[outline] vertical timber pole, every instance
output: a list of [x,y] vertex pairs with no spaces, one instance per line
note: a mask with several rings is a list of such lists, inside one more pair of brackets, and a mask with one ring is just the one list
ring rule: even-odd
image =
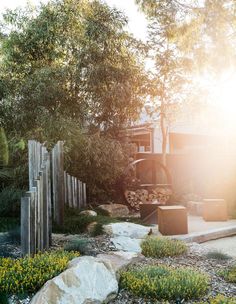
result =
[[22,197],[21,200],[21,250],[23,255],[30,255],[31,253],[31,241],[30,234],[31,236],[30,225],[30,197]]

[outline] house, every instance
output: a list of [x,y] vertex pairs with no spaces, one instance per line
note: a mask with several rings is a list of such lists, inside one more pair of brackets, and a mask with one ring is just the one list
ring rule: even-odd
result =
[[[228,192],[228,186],[232,176],[236,170],[236,162],[233,154],[230,149],[231,145],[223,124],[220,119],[215,119],[216,123],[214,125],[208,115],[201,117],[198,112],[197,115],[184,115],[184,118],[180,116],[176,119],[168,123],[167,146],[167,167],[172,177],[174,193],[196,193],[205,197],[225,197]],[[159,121],[158,119],[151,119],[147,117],[147,119],[133,125],[126,129],[124,133],[127,141],[136,145],[136,152],[135,159],[149,159],[150,161],[137,165],[137,174],[140,179],[142,184],[156,184],[160,183],[159,177],[161,175],[158,168],[152,160],[155,159],[157,164],[161,162],[162,144],[162,136]]]
[[[225,136],[226,132],[222,126],[217,126],[209,117],[208,112],[203,116],[201,112],[193,115],[179,115],[174,121],[170,121],[167,123],[168,127],[167,142],[166,151],[170,154],[185,154],[192,151],[208,150],[208,151],[212,150],[220,152],[226,151],[229,147],[229,138]],[[151,119],[147,114],[142,114],[139,122],[136,123],[126,129],[125,135],[128,141],[135,144],[137,148],[137,153],[162,153],[162,135],[158,118]]]

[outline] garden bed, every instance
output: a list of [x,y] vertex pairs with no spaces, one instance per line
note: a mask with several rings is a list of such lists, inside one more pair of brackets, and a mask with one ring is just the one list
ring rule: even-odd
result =
[[[209,258],[206,257],[207,251],[200,244],[192,243],[188,245],[189,249],[186,254],[174,257],[152,258],[146,258],[140,262],[133,265],[132,267],[144,267],[148,265],[165,265],[173,267],[177,269],[180,267],[190,267],[199,270],[208,274],[210,278],[209,291],[207,295],[203,297],[203,299],[195,301],[194,300],[190,300],[183,302],[178,303],[199,303],[202,301],[206,301],[215,296],[219,294],[229,297],[236,296],[236,285],[232,283],[226,282],[217,272],[224,269],[228,269],[231,265],[235,264],[235,260],[233,259],[222,260]],[[155,302],[149,299],[144,299],[144,298],[135,296],[125,289],[121,289],[116,299],[110,302],[110,304],[124,304],[128,303],[137,304],[150,304]]]
[[[131,270],[148,266],[167,266],[173,269],[186,268],[191,268],[204,273],[209,277],[209,286],[207,294],[199,300],[184,300],[162,303],[210,303],[208,300],[220,294],[227,297],[236,297],[236,287],[235,283],[228,282],[221,273],[225,273],[236,263],[235,259],[227,259],[226,256],[219,254],[207,254],[210,250],[197,243],[184,244],[178,241],[170,241],[175,243],[174,247],[175,251],[173,252],[173,248],[169,247],[168,238],[163,238],[160,243],[161,248],[153,244],[152,240],[149,236],[150,243],[145,243],[145,255],[148,256],[130,266]],[[111,235],[105,234],[103,229],[100,235],[96,236],[92,236],[87,231],[79,234],[58,234],[53,234],[52,243],[52,249],[58,250],[62,249],[78,251],[83,255],[92,256],[96,257],[98,254],[102,254],[117,250],[116,246],[112,243],[112,239]],[[111,304],[142,304],[161,303],[147,297],[137,296],[121,286],[117,298],[108,302]],[[101,221],[101,223],[118,222],[118,219],[110,219],[104,215],[97,218],[97,222]],[[26,297],[21,300],[13,296],[11,303],[18,304],[18,303],[29,304],[30,298]],[[74,217],[72,226],[78,225],[77,228],[80,232],[82,225],[80,222],[80,217]],[[16,247],[7,249],[13,253],[16,249],[16,257],[20,255],[19,245],[13,245]],[[149,245],[156,251],[158,251],[160,255],[154,255]],[[226,302],[211,302],[214,303],[231,304],[236,302]],[[93,220],[89,218],[86,218],[86,225]],[[2,236],[7,236],[7,233],[2,233]],[[169,253],[172,252],[173,256]],[[164,249],[162,252],[160,249]],[[164,255],[166,257],[160,257]]]

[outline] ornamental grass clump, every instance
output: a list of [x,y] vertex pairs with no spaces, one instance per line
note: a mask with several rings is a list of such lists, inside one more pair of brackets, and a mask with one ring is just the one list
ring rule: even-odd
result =
[[220,251],[216,250],[213,250],[206,253],[206,258],[211,259],[220,260],[224,261],[222,260],[228,260],[232,258],[228,255]]
[[177,256],[183,254],[187,252],[187,247],[185,243],[183,241],[179,240],[173,240],[166,237],[148,237],[141,243],[142,253],[143,255],[147,257],[151,257],[160,258],[170,256]]
[[32,293],[40,289],[45,282],[61,273],[67,266],[68,261],[80,255],[78,252],[53,251],[49,252],[37,254],[33,257],[26,257],[17,259],[5,258],[0,258],[0,288],[1,294],[15,294]]
[[121,287],[128,290],[135,295],[147,298],[151,298],[157,300],[182,300],[197,299],[203,296],[207,293],[209,283],[209,279],[207,275],[190,268],[181,268],[175,269],[165,266],[147,266],[142,268],[133,268],[135,269],[121,273],[121,282],[120,280]]
[[231,283],[236,283],[236,265],[232,266],[227,269],[219,271],[218,274],[222,277],[227,281]]
[[67,251],[71,252],[72,251],[79,251],[80,253],[81,254],[85,254],[89,252],[89,247],[90,243],[89,239],[81,238],[77,238],[70,241],[64,246],[64,250]]

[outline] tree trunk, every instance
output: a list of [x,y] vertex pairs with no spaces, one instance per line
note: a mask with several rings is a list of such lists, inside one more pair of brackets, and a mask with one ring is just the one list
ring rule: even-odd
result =
[[160,123],[162,135],[162,163],[165,167],[166,165],[166,159],[167,141],[168,131],[166,126],[165,119],[166,119],[165,114],[164,104],[162,101],[161,106]]

